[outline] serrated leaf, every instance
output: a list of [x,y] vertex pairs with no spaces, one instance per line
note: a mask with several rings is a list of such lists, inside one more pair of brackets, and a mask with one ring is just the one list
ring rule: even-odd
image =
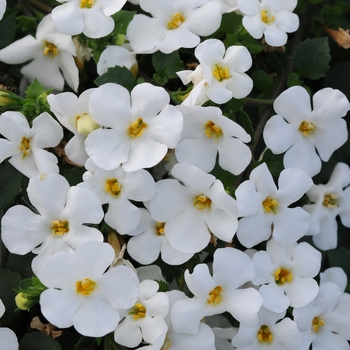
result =
[[152,59],[153,66],[157,73],[157,78],[161,80],[161,81],[165,81],[164,77],[165,78],[172,79],[177,78],[176,72],[183,70],[183,62],[180,58],[178,52],[176,51],[170,54],[165,54],[159,51],[153,54]]
[[328,38],[319,38],[315,39],[308,39],[303,42],[299,44],[293,57],[294,68],[296,72],[299,76],[314,80],[324,77],[329,69],[329,63],[331,59],[330,51],[328,43]]
[[29,86],[25,92],[25,95],[26,99],[34,99],[36,100],[42,93],[46,91],[43,85],[36,79],[34,79],[34,80],[30,86]]
[[16,18],[17,22],[16,30],[17,29],[23,32],[25,32],[28,36],[28,34],[32,34],[34,37],[35,35],[38,23],[38,19],[35,17],[29,17],[22,15],[21,15]]
[[95,79],[94,83],[98,86],[100,86],[106,83],[115,83],[120,85],[124,87],[130,92],[134,88],[136,84],[135,79],[131,72],[125,67],[115,66],[116,67],[108,68],[107,72],[102,75],[96,79]]
[[20,340],[19,349],[20,350],[60,350],[62,349],[59,343],[51,337],[45,334],[38,332],[31,332],[33,333],[28,333],[24,335],[24,337]]
[[21,188],[21,183],[23,175],[7,162],[0,164],[0,209],[5,208],[12,204],[14,200],[18,194]]

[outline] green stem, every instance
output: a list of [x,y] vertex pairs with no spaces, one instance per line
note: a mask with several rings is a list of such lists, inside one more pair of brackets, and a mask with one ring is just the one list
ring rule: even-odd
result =
[[270,99],[260,99],[247,97],[243,99],[245,100],[244,101],[249,104],[260,105],[269,105],[269,106],[273,105],[274,100]]

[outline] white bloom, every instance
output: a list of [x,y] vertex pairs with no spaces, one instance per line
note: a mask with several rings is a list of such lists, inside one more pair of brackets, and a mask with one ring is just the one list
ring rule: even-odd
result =
[[6,6],[7,6],[6,0],[1,0],[0,3],[0,20],[2,19],[4,14],[6,10]]
[[295,86],[288,89],[278,96],[274,103],[274,109],[278,114],[269,119],[266,124],[263,134],[264,140],[267,146],[275,154],[286,152],[284,156],[283,161],[285,167],[297,167],[304,170],[311,176],[316,175],[321,169],[321,159],[327,163],[334,151],[343,145],[346,141],[348,137],[348,133],[346,123],[343,118],[350,108],[350,104],[345,95],[338,90],[330,88],[325,88],[317,92],[313,97],[312,103],[313,111],[311,108],[310,97],[307,91],[303,87]]
[[290,205],[300,199],[305,192],[312,186],[312,181],[309,175],[297,168],[289,168],[282,171],[278,180],[278,190],[268,169],[265,162],[254,169],[250,175],[250,179],[240,184],[235,193],[236,194],[239,216],[243,217],[239,222],[237,233],[238,240],[246,247],[250,248],[263,241],[269,239],[272,234],[277,242],[282,245],[294,243],[305,234],[309,226],[310,215],[301,207],[289,208]]
[[221,13],[226,13],[234,11],[236,12],[239,11],[238,8],[238,0],[218,0],[221,6]]
[[75,94],[68,92],[61,93],[56,95],[50,94],[47,98],[51,110],[55,115],[61,124],[75,134],[67,143],[65,147],[65,153],[70,160],[79,165],[83,166],[88,158],[85,148],[84,142],[88,134],[99,127],[99,126],[92,118],[89,112],[89,99],[91,94],[95,89],[87,89],[78,98]]
[[63,5],[55,7],[52,11],[52,19],[57,29],[62,33],[69,35],[76,35],[82,33],[91,38],[100,38],[106,36],[112,32],[115,24],[113,19],[110,16],[119,11],[123,7],[127,0],[116,0],[112,1],[104,0],[57,0],[60,2],[65,2]]
[[41,310],[45,318],[51,323],[60,328],[66,328],[73,325],[80,334],[92,337],[101,337],[113,331],[121,319],[119,310],[128,308],[135,304],[139,288],[139,282],[136,274],[131,268],[124,266],[118,266],[105,272],[114,259],[114,250],[109,244],[100,242],[85,242],[72,254],[65,252],[59,252],[49,259],[37,276],[48,289],[43,292],[40,297]]
[[116,168],[122,163],[123,169],[128,172],[154,166],[162,160],[169,148],[175,148],[180,139],[183,123],[183,118],[181,113],[176,107],[169,105],[170,99],[166,91],[162,88],[146,83],[139,84],[132,90],[131,94],[122,86],[115,84],[108,83],[99,87],[90,97],[90,113],[94,120],[99,124],[111,129],[98,129],[89,134],[85,142],[86,151],[96,165],[106,170],[112,170]]
[[35,214],[25,206],[17,205],[10,208],[2,219],[2,240],[10,252],[23,255],[31,251],[38,255],[33,259],[32,266],[34,273],[38,272],[45,264],[49,257],[60,251],[67,251],[71,252],[84,242],[90,240],[103,241],[103,236],[97,229],[83,225],[83,223],[99,223],[103,217],[103,211],[98,197],[90,191],[75,186],[70,187],[68,182],[64,177],[57,174],[42,174],[30,179],[27,190],[29,199],[39,214]]
[[348,280],[347,276],[342,268],[338,267],[331,267],[320,273],[320,285],[329,282],[331,282],[335,284],[340,288],[341,292],[344,292],[347,286]]
[[207,36],[213,33],[219,28],[221,20],[221,6],[217,1],[203,0],[190,1],[184,0],[140,0],[140,5],[143,10],[151,14],[154,18],[141,14],[136,14],[130,23],[127,30],[127,36],[133,49],[138,53],[152,53],[158,50],[167,54],[177,50],[182,47],[189,48],[197,46],[200,42],[200,36]]
[[[236,231],[237,225],[237,212],[236,201],[226,193],[222,183],[213,176],[204,172],[198,168],[190,164],[184,163],[177,163],[172,170],[172,175],[179,180],[167,179],[156,182],[156,193],[154,197],[147,205],[152,217],[159,222],[165,222],[164,231],[166,237],[173,248],[183,253],[194,253],[203,250],[208,244],[211,238],[211,233],[220,239],[227,242],[231,241]],[[180,180],[184,185],[179,183]]]
[[[3,327],[1,327],[0,330],[0,340],[1,338],[0,346],[0,350],[18,350],[19,346],[17,338],[15,334],[11,329]],[[1,299],[0,300],[0,318],[2,317],[5,312],[5,307]]]
[[[344,163],[337,163],[327,184],[313,185],[310,190],[306,193],[309,198],[314,204],[304,205],[304,209],[310,213],[310,226],[306,235],[312,235],[313,241],[317,248],[324,250],[333,249],[337,247],[337,236],[338,226],[336,218],[339,215],[344,226],[350,227],[350,187],[347,187],[350,183],[350,169],[348,165]],[[347,186],[345,190],[342,189]]]
[[32,82],[36,77],[47,89],[52,88],[59,91],[63,90],[65,81],[73,90],[77,90],[79,83],[79,73],[73,57],[76,53],[75,45],[70,36],[58,32],[55,28],[50,15],[46,15],[42,20],[37,27],[36,38],[29,35],[16,41],[0,51],[0,61],[10,64],[20,64],[32,60],[29,64],[25,65],[21,70],[21,74]]
[[44,172],[51,173],[58,173],[59,169],[57,165],[58,160],[53,154],[43,149],[45,148],[57,146],[63,136],[63,132],[62,128],[48,113],[44,112],[34,119],[32,128],[30,128],[28,121],[20,112],[9,111],[0,115],[0,132],[6,139],[0,138],[0,162],[10,157],[9,161],[12,165],[26,176],[30,178]]
[[305,306],[315,298],[319,289],[317,283],[313,278],[319,273],[321,261],[321,253],[306,242],[298,244],[296,243],[284,246],[278,244],[272,239],[267,242],[266,251],[260,251],[254,254],[252,259],[256,270],[255,278],[251,280],[256,286],[261,285],[259,291],[263,298],[263,305],[268,309],[277,313],[283,312],[290,306],[299,308]]
[[252,79],[245,73],[252,65],[252,59],[250,54],[246,47],[242,46],[232,46],[225,50],[225,46],[220,40],[214,39],[208,39],[197,46],[195,50],[195,55],[200,62],[195,71],[182,71],[177,73],[185,85],[192,81],[194,84],[193,89],[182,104],[188,105],[201,104],[205,102],[209,99],[216,103],[221,104],[228,102],[232,97],[238,99],[244,98],[251,92],[253,85]]
[[175,303],[171,311],[171,318],[175,332],[194,334],[198,334],[200,322],[203,317],[219,314],[227,311],[238,321],[249,326],[255,326],[258,322],[258,318],[257,313],[261,306],[262,299],[257,290],[253,288],[239,289],[242,285],[252,279],[255,275],[254,267],[249,256],[235,248],[219,248],[214,252],[213,273],[211,276],[207,264],[197,264],[191,275],[187,269],[185,272],[185,280],[190,291],[194,294],[194,298],[181,300]]
[[239,9],[244,15],[242,23],[245,28],[255,39],[260,39],[264,34],[266,43],[272,46],[281,46],[287,43],[288,37],[286,33],[295,32],[299,26],[299,19],[297,15],[292,13],[297,4],[297,0],[238,0],[238,5]]
[[184,106],[179,107],[184,117],[184,125],[181,140],[175,149],[176,158],[179,162],[190,163],[209,173],[214,167],[216,162],[217,154],[219,154],[219,165],[224,169],[236,175],[241,174],[251,161],[251,150],[242,142],[248,142],[252,139],[241,126],[223,115],[220,109],[216,107]]

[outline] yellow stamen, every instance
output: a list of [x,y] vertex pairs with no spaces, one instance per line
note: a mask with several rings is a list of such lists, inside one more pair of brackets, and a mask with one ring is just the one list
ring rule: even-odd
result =
[[275,281],[277,285],[283,285],[286,283],[290,283],[293,279],[293,275],[288,269],[282,268],[278,268],[274,273]]
[[262,203],[264,210],[267,213],[274,212],[272,213],[276,214],[276,209],[278,205],[278,201],[275,199],[268,196]]
[[95,0],[81,0],[80,5],[81,8],[88,8],[88,9],[92,8],[93,4],[94,6]]
[[205,196],[204,194],[197,196],[194,200],[194,204],[197,208],[198,210],[202,210],[208,208],[210,208],[212,202],[210,198]]
[[261,17],[262,21],[266,24],[270,24],[274,22],[275,20],[274,16],[273,15],[269,15],[269,12],[271,11],[266,10],[262,10],[261,13]]
[[76,282],[76,292],[84,295],[88,295],[94,290],[96,286],[96,282],[93,281],[87,278],[84,279],[84,280]]
[[205,125],[205,135],[209,138],[213,137],[211,136],[216,136],[217,138],[221,136],[222,134],[222,130],[220,126],[216,124],[211,121],[208,121]]
[[181,25],[185,20],[185,19],[181,13],[179,12],[172,16],[170,20],[167,24],[168,29],[171,30],[176,29],[181,26]]
[[164,230],[165,222],[157,222],[156,226],[155,227],[156,235],[159,236],[163,236],[164,234]]
[[67,233],[69,232],[69,223],[67,220],[61,221],[63,220],[55,220],[54,222],[53,220],[51,227],[52,233],[56,235],[57,236],[62,236]]
[[143,304],[139,302],[135,304],[131,312],[129,312],[129,315],[133,315],[133,319],[138,320],[145,317],[146,313],[146,309],[143,305]]
[[110,193],[112,196],[117,197],[118,197],[121,191],[122,187],[121,185],[116,178],[111,178],[113,179],[107,179],[105,183],[105,188],[106,192]]
[[44,55],[48,56],[49,54],[51,57],[55,57],[59,52],[58,48],[52,43],[45,41],[44,48]]
[[309,137],[315,130],[315,126],[312,122],[304,121],[303,121],[300,125],[298,129],[301,134],[306,137]]
[[337,198],[339,197],[335,194],[326,194],[325,193],[323,202],[322,204],[329,209],[336,208],[334,207],[339,207],[339,204]]
[[231,78],[230,77],[230,73],[228,67],[219,66],[218,64],[215,64],[215,67],[212,72],[215,79],[216,79],[219,81],[220,81]]
[[273,339],[273,336],[267,325],[262,325],[259,330],[257,335],[259,342],[270,343],[272,343]]
[[314,317],[312,321],[312,329],[315,333],[319,332],[320,328],[321,326],[322,328],[325,324],[323,320],[319,317]]
[[144,129],[147,128],[148,125],[147,124],[143,122],[142,118],[138,118],[137,120],[133,121],[130,125],[128,129],[128,135],[132,138],[138,137],[142,136]]
[[208,305],[209,304],[213,304],[214,306],[220,304],[222,300],[222,287],[220,286],[216,286],[213,290],[209,292],[207,300]]
[[22,159],[30,155],[31,151],[31,146],[30,141],[31,143],[31,139],[24,137],[22,137],[21,144],[20,142],[19,148],[22,153]]

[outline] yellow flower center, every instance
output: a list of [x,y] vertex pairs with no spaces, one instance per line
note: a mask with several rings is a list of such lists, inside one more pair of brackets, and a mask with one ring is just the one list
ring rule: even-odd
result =
[[300,125],[298,129],[301,134],[306,137],[309,137],[314,132],[316,127],[315,126],[312,122],[304,121],[300,124]]
[[157,222],[156,226],[155,227],[156,235],[159,236],[163,236],[164,234],[164,230],[165,222]]
[[75,118],[76,122],[76,125],[78,133],[83,135],[86,137],[94,130],[98,129],[99,125],[95,122],[89,113],[82,113],[81,115],[77,115]]
[[194,204],[197,208],[198,210],[202,210],[208,208],[210,208],[212,202],[211,199],[203,194],[198,196],[194,199]]
[[278,205],[278,201],[275,199],[268,196],[262,203],[264,210],[267,213],[274,212],[272,213],[276,214],[276,209]]
[[176,29],[181,26],[181,25],[185,20],[184,16],[179,12],[172,16],[170,20],[167,24],[168,29],[171,30]]
[[222,134],[222,130],[220,126],[218,125],[217,125],[211,121],[208,121],[205,125],[205,134],[208,138],[212,138],[212,136],[216,136],[217,138],[221,136]]
[[56,220],[52,222],[51,229],[53,234],[57,236],[62,236],[67,233],[69,232],[69,223],[67,220],[61,221],[63,220]]
[[262,325],[259,330],[257,335],[259,342],[268,343],[272,343],[273,339],[273,336],[267,325]]
[[51,57],[55,57],[59,52],[58,48],[52,43],[45,41],[44,46],[44,55],[48,56],[49,54]]
[[88,9],[92,8],[93,4],[94,6],[95,0],[81,0],[80,3],[80,7],[83,8],[88,8]]
[[145,317],[146,313],[146,309],[143,305],[142,303],[136,303],[133,308],[131,312],[129,312],[129,315],[133,315],[133,319],[138,320]]
[[215,79],[216,79],[219,81],[220,81],[231,78],[230,77],[230,72],[228,68],[229,67],[224,67],[217,64],[215,64],[215,67],[212,72]]
[[288,269],[282,268],[278,268],[274,273],[275,281],[277,285],[283,285],[286,283],[290,283],[293,279],[293,275]]
[[22,137],[22,139],[19,148],[22,153],[22,159],[30,155],[31,151],[30,139],[25,137]]
[[138,137],[142,136],[144,129],[147,128],[148,125],[147,124],[143,122],[142,118],[138,118],[137,120],[133,121],[130,125],[128,129],[128,135],[132,138]]
[[274,16],[270,14],[270,11],[266,10],[262,10],[261,13],[261,17],[262,21],[266,24],[270,24],[274,22],[275,20]]
[[319,317],[314,317],[312,321],[312,329],[315,333],[319,332],[320,328],[321,326],[322,328],[325,324],[323,320]]
[[105,188],[106,192],[110,193],[112,196],[117,197],[118,197],[121,191],[122,187],[121,185],[116,178],[111,178],[113,179],[107,179],[105,183]]
[[339,197],[335,194],[326,194],[325,193],[323,202],[322,204],[329,209],[336,208],[334,207],[339,207],[339,204],[337,198]]
[[222,287],[220,286],[216,286],[213,290],[209,292],[207,300],[207,303],[210,304],[215,305],[213,306],[220,304],[222,300]]
[[93,292],[96,286],[96,282],[93,281],[87,278],[84,279],[84,280],[76,282],[76,292],[81,294],[84,295],[88,295],[92,292]]

